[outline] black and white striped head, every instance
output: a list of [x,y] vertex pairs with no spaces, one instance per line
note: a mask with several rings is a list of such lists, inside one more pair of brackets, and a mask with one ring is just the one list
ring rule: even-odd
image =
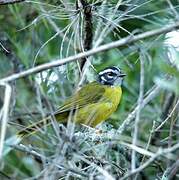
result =
[[123,79],[125,75],[126,74],[122,73],[120,68],[113,66],[114,67],[109,67],[100,72],[99,71],[98,77],[98,81],[102,84],[104,85],[115,86],[119,85],[119,87],[122,83]]

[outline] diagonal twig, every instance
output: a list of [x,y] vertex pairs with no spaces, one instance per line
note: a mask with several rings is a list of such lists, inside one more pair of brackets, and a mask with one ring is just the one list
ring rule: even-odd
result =
[[[120,134],[122,134],[122,133],[131,122],[134,118],[139,108],[139,105],[137,105],[135,109],[131,112],[123,122],[120,127],[119,127],[117,132]],[[162,89],[158,86],[156,86],[148,95],[146,98],[144,98],[142,103],[140,107],[140,108],[144,108],[147,104],[157,96],[161,90]]]

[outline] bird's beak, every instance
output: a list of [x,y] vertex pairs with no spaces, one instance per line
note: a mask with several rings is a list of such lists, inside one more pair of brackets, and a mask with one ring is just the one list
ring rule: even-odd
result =
[[125,77],[127,75],[125,73],[121,73],[117,76],[120,77]]

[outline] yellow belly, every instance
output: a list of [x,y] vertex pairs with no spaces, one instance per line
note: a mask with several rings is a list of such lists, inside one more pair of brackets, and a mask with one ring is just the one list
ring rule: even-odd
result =
[[94,103],[80,109],[76,112],[73,118],[76,123],[84,124],[89,126],[94,127],[100,123],[104,121],[109,118],[110,115],[115,111],[116,111],[118,105],[120,101],[122,92],[121,87],[105,87],[105,92],[102,99],[97,103]]

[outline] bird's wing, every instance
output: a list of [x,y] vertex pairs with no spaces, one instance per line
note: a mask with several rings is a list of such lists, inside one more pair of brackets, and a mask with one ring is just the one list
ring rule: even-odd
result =
[[[66,117],[66,114],[65,114],[67,111],[67,115],[71,110],[75,110],[83,107],[92,104],[99,102],[100,98],[101,99],[105,100],[102,98],[105,91],[105,90],[104,86],[101,85],[96,82],[95,82],[88,84],[83,87],[71,97],[65,101],[64,105],[63,105],[52,115],[57,115],[61,113],[62,113],[61,116],[64,112],[64,117]],[[42,127],[46,124],[50,124],[51,120],[50,115],[40,121],[25,128],[18,132],[18,136],[21,138],[22,138],[36,132],[38,129]]]
[[74,110],[81,108],[90,104],[99,102],[99,101],[102,97],[105,91],[105,90],[104,86],[97,83],[98,82],[93,82],[88,84],[83,87],[72,96],[65,101],[65,103],[53,114],[56,114],[69,111]]

